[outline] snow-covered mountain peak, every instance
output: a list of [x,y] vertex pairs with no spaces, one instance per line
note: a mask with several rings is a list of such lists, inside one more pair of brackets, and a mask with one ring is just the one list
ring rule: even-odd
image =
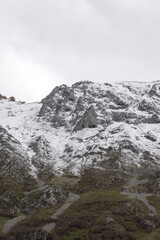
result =
[[48,165],[54,171],[62,172],[66,170],[77,173],[86,167],[91,166],[106,168],[127,168],[136,167],[153,166],[160,162],[160,81],[147,83],[143,82],[123,82],[111,84],[109,83],[95,83],[88,81],[82,81],[76,83],[70,87],[63,85],[54,88],[50,94],[39,103],[30,103],[30,104],[4,99],[0,100],[0,125],[19,142],[21,148],[30,160],[30,167],[34,169],[34,173],[38,174],[39,169]]

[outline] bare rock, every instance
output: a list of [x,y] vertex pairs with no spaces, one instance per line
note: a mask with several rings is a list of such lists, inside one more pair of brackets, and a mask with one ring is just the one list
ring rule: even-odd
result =
[[147,132],[146,136],[145,134],[145,138],[146,138],[151,141],[154,142],[158,141],[157,140],[155,136],[149,132]]
[[12,95],[9,99],[9,101],[15,101],[15,99]]
[[90,106],[85,112],[84,114],[78,122],[74,128],[73,132],[74,131],[78,131],[83,129],[84,128],[93,128],[97,127],[97,118],[96,120],[97,115],[93,106]]
[[151,123],[157,123],[155,124],[160,123],[160,119],[158,115],[156,114],[154,114],[150,117],[149,122],[149,123],[153,124]]
[[139,103],[138,110],[143,111],[145,111],[149,113],[158,113],[159,111],[156,107],[155,103],[153,102],[148,101],[144,99]]
[[0,100],[5,99],[7,99],[7,97],[0,94]]
[[70,88],[65,85],[61,85],[60,87],[55,87],[51,93],[45,98],[42,101],[43,104],[41,110],[40,108],[39,116],[43,116],[49,112],[54,111],[56,115],[64,109],[65,109],[66,112],[66,104],[70,101],[74,101],[75,99],[74,93],[73,89]]
[[149,91],[149,93],[148,91],[149,96],[153,97],[151,96],[156,96],[160,97],[160,83],[157,83],[153,84],[153,85]]
[[22,231],[24,230],[20,230],[16,232],[13,232],[12,234],[13,238],[11,239],[16,240],[14,239],[19,240],[29,240],[27,239],[34,240],[45,240],[47,239],[47,235],[48,235],[45,231],[41,230],[28,230]]
[[107,217],[105,220],[107,225],[111,223],[114,223],[114,219],[110,217]]

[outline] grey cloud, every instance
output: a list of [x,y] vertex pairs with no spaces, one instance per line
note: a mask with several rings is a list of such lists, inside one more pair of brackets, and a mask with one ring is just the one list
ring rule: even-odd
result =
[[124,81],[139,80],[146,81],[158,79],[160,75],[159,62],[160,49],[159,44],[160,40],[159,27],[160,18],[159,13],[160,2],[156,0],[130,0],[59,0],[13,0],[0,1],[0,30],[1,34],[0,43],[0,49],[1,53],[0,58],[0,83],[2,94],[13,95],[20,99],[25,99],[29,101],[42,99],[55,85],[63,83],[71,84],[77,81],[86,79],[94,81]]

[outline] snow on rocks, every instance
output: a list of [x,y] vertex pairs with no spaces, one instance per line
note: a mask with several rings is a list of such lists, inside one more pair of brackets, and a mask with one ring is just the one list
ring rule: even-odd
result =
[[[40,103],[31,103],[13,102],[6,99],[0,100],[0,125],[8,131],[20,144],[21,151],[26,154],[30,162],[30,166],[32,175],[36,176],[38,166],[33,163],[33,159],[42,162],[46,165],[49,165],[54,170],[62,173],[64,169],[78,174],[83,168],[88,166],[111,167],[140,166],[148,161],[146,156],[152,157],[155,160],[146,164],[160,163],[160,133],[159,108],[160,104],[159,93],[159,83],[124,82],[111,84],[105,83],[95,83],[86,81],[76,83],[71,88],[64,85],[57,87]],[[72,131],[77,129],[80,131]]]

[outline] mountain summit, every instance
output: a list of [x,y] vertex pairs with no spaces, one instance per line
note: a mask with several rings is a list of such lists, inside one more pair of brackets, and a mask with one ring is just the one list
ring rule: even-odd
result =
[[135,82],[105,83],[104,84],[87,81],[82,81],[76,83],[70,87],[63,85],[54,88],[52,92],[39,103],[32,103],[12,102],[6,99],[0,99],[0,112],[1,110],[0,125],[19,142],[19,147],[24,155],[24,160],[29,163],[30,172],[33,176],[37,176],[41,170],[41,165],[44,168],[49,166],[50,171],[61,173],[67,169],[70,173],[78,174],[84,168],[94,166],[102,168],[122,168],[124,169],[144,167],[154,167],[160,160],[160,127],[160,81],[148,83]]

